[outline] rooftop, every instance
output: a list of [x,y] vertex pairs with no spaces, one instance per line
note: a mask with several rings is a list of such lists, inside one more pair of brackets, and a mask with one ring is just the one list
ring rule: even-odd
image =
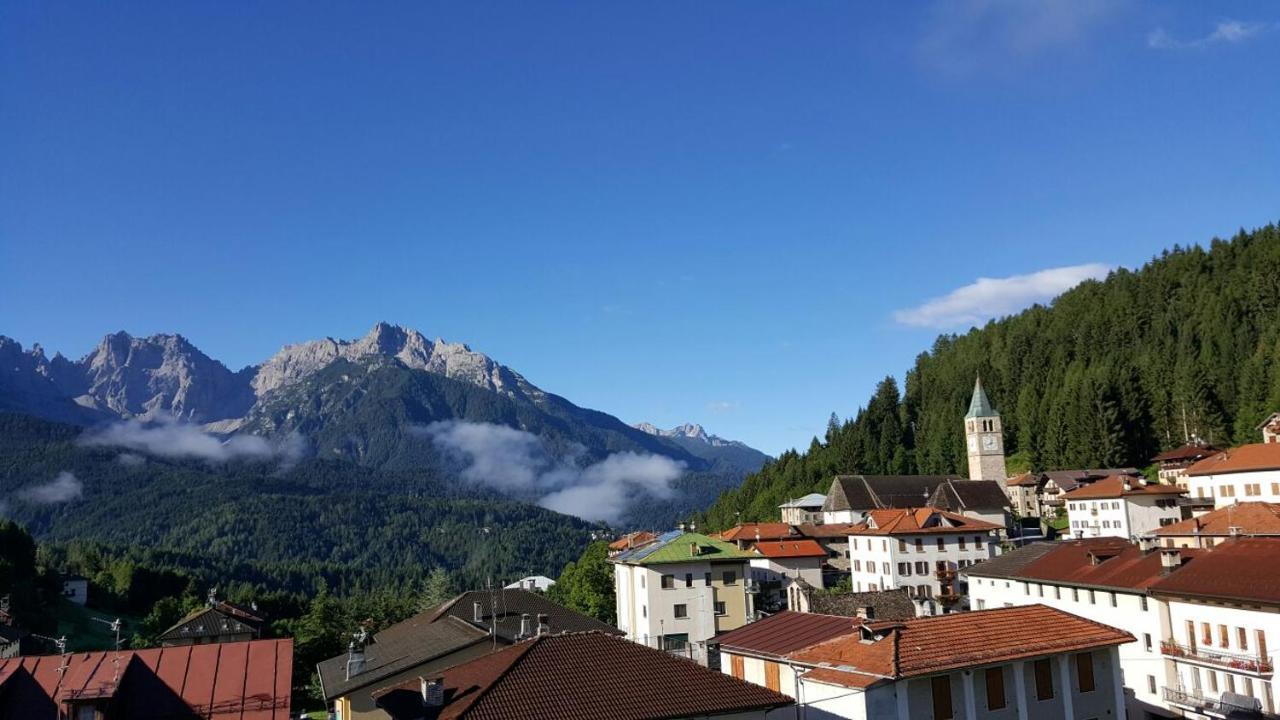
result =
[[857,524],[849,531],[850,535],[943,534],[948,533],[987,532],[1001,529],[1003,526],[932,508],[896,509],[873,510],[868,513],[867,520]]
[[1001,509],[1010,505],[1007,497],[997,481],[968,480],[951,476],[911,475],[841,475],[834,477],[823,507],[824,511],[863,511],[872,509],[918,507],[939,502],[945,497],[944,509]]
[[996,417],[998,414],[993,407],[981,383],[980,378],[976,378],[975,384],[968,411],[965,416],[966,419],[985,417]]
[[817,541],[810,539],[796,539],[798,540],[765,541],[754,543],[752,549],[767,558],[787,558],[826,557],[827,553]]
[[793,651],[855,632],[860,623],[849,617],[823,614],[782,611],[758,621],[716,636],[709,642],[720,645],[722,649],[734,649],[761,655],[781,657]]
[[1280,469],[1280,443],[1260,443],[1246,445],[1214,454],[1190,466],[1185,473],[1189,476],[1196,476]]
[[[1164,576],[1160,552],[1143,552],[1134,544],[1120,539],[1106,537],[1034,544],[967,568],[964,573],[970,577],[994,577],[1130,591],[1143,590],[1151,586]],[[1184,565],[1175,575],[1196,564],[1190,561],[1204,554],[1204,550],[1182,549],[1179,558]]]
[[732,560],[747,560],[756,556],[752,553],[741,550],[729,542],[715,539],[703,534],[676,530],[662,534],[656,541],[644,546],[623,551],[610,558],[611,562],[627,564],[645,565]]
[[763,522],[759,523],[743,523],[721,532],[715,538],[730,542],[736,542],[760,540],[776,540],[792,537],[796,535],[795,529],[790,524],[779,522]]
[[797,499],[793,499],[779,505],[778,508],[820,508],[825,501],[826,497],[824,494],[814,492]]
[[[853,687],[864,687],[875,682],[869,676],[892,679],[929,675],[972,666],[1001,663],[1063,653],[1115,646],[1133,641],[1134,637],[1127,632],[1042,605],[1029,605],[919,618],[900,622],[868,623],[860,633],[835,639],[792,653],[789,657],[799,663],[824,667],[826,671],[810,679]],[[864,636],[874,637],[874,641],[864,641]]]
[[812,612],[838,616],[855,617],[867,612],[867,617],[874,620],[902,620],[914,618],[916,614],[915,606],[904,587],[890,590],[840,593],[826,592],[813,593],[809,599]]
[[657,538],[656,534],[646,531],[636,531],[623,536],[623,537],[613,541],[608,546],[610,550],[620,551],[632,548],[649,543]]
[[[767,689],[700,666],[696,663],[622,639],[597,632],[538,637],[440,672],[443,684],[443,706],[436,713],[424,715],[429,720],[504,720],[512,718],[571,720],[639,720],[709,716],[765,710],[793,704],[790,698]],[[424,717],[420,680],[415,679],[374,692],[375,701],[395,720],[418,720]]]
[[1280,504],[1260,502],[1239,502],[1209,512],[1202,515],[1157,529],[1153,534],[1158,537],[1198,535],[1208,536],[1255,535],[1280,535]]
[[1197,561],[1190,563],[1150,586],[1152,594],[1167,594],[1215,600],[1227,600],[1280,606],[1280,539],[1256,538],[1238,538],[1221,544]]
[[1186,491],[1174,485],[1146,482],[1140,479],[1121,475],[1113,475],[1106,478],[1065,493],[1062,498],[1069,501],[1092,499],[1116,499],[1130,497],[1155,496],[1170,496],[1185,495]]
[[293,640],[275,639],[137,650],[107,651],[0,659],[0,716],[30,720],[55,720],[67,711],[68,699],[112,698],[126,707],[146,708],[149,717],[199,717],[208,720],[287,720],[291,699]]
[[856,527],[857,523],[837,523],[819,524],[806,523],[795,526],[799,536],[811,538],[844,538],[848,536],[850,530]]
[[1189,443],[1180,447],[1165,451],[1155,456],[1152,462],[1181,462],[1197,460],[1222,451],[1211,445]]
[[[251,614],[238,612],[234,606],[224,607],[209,607],[205,606],[192,611],[158,636],[161,641],[171,641],[197,638],[241,635],[245,634],[257,636],[262,620]],[[258,622],[253,622],[250,617]]]

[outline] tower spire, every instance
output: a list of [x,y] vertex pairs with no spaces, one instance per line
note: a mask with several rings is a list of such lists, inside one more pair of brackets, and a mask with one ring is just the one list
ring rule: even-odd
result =
[[999,415],[992,406],[986,393],[982,385],[980,375],[975,378],[975,384],[968,412],[964,418],[968,419],[982,417],[994,417]]

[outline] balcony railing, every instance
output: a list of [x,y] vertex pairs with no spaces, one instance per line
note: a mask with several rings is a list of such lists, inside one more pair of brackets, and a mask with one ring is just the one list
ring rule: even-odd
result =
[[1161,653],[1166,656],[1186,659],[1259,675],[1271,675],[1274,670],[1272,659],[1266,657],[1230,652],[1209,647],[1186,645],[1169,640],[1161,642]]
[[1246,717],[1274,717],[1274,715],[1262,714],[1259,703],[1249,706],[1228,702],[1221,699],[1208,698],[1197,693],[1168,687],[1163,687],[1163,698],[1165,702],[1181,706],[1192,710],[1200,714],[1211,714],[1223,717],[1236,717],[1242,715]]
[[744,584],[745,590],[747,593],[754,594],[761,592],[761,584],[755,580],[746,580]]

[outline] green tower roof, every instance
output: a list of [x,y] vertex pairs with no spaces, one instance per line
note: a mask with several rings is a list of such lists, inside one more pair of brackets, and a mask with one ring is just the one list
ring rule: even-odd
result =
[[968,419],[982,417],[998,417],[999,413],[993,408],[983,388],[980,377],[976,379],[972,397],[968,412],[964,418]]

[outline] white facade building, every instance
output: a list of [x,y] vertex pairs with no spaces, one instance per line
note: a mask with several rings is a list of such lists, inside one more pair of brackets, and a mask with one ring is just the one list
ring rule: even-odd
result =
[[1239,447],[1218,453],[1196,463],[1186,470],[1186,480],[1192,497],[1212,498],[1216,508],[1243,501],[1280,502],[1280,443],[1260,443]]
[[1069,520],[1068,537],[1075,538],[1113,537],[1126,540],[1135,539],[1181,520],[1181,511],[1176,500],[1186,492],[1179,487],[1148,482],[1143,479],[1116,475],[1064,494]]

